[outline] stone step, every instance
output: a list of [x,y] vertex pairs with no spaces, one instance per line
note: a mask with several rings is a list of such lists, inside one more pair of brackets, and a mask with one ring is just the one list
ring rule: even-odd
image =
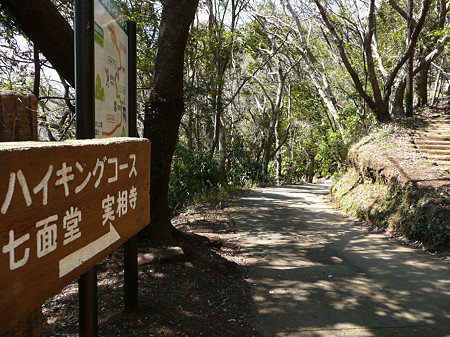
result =
[[426,153],[428,154],[446,156],[450,156],[450,148],[446,149],[435,149],[423,148],[419,147],[419,149],[422,153]]
[[448,114],[445,115],[437,116],[433,118],[428,119],[429,122],[446,121],[450,121],[450,115],[446,115]]
[[445,135],[433,133],[423,134],[419,134],[422,140],[429,140],[446,141],[450,141],[450,135]]
[[445,162],[449,161],[450,163],[450,155],[439,155],[423,153],[424,157],[425,157],[430,160],[435,161],[440,161],[438,162],[447,161]]
[[431,121],[427,123],[426,122],[426,127],[431,127],[431,126],[439,128],[442,127],[449,127],[450,125],[450,121]]
[[418,138],[414,139],[414,143],[427,161],[445,169],[450,169],[450,116],[444,115],[428,120],[428,125],[425,127],[416,131]]
[[420,144],[429,145],[439,145],[446,146],[446,145],[450,146],[450,141],[440,140],[432,140],[426,139],[418,138],[414,140],[414,143],[418,145]]
[[434,133],[445,134],[450,135],[450,129],[428,129],[426,128],[418,132],[421,133],[425,134]]
[[422,135],[437,134],[442,135],[446,135],[450,136],[450,131],[440,130],[436,130],[424,129],[417,132],[417,133]]
[[450,158],[448,156],[446,157],[441,156],[427,155],[424,154],[424,158],[428,160],[429,161],[442,163],[440,164],[450,164]]
[[446,125],[450,124],[450,119],[434,119],[436,120],[432,120],[424,121],[429,125],[433,124],[438,125]]
[[426,160],[429,162],[433,164],[438,166],[439,167],[444,169],[445,170],[450,170],[450,161],[446,161],[430,160]]
[[450,126],[450,121],[431,121],[433,122],[428,122],[426,125],[426,127],[430,127],[431,126],[436,127],[438,128],[443,127],[445,128]]
[[422,143],[416,144],[420,151],[429,150],[444,150],[450,152],[450,142],[447,144],[434,144]]

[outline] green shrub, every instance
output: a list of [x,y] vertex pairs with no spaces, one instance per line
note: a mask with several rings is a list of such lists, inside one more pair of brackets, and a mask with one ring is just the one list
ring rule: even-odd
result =
[[243,161],[242,163],[236,160],[232,160],[235,158],[230,158],[228,162],[227,168],[229,185],[236,187],[250,187],[261,182],[262,178],[262,164],[256,161],[249,159]]
[[209,156],[207,152],[196,149],[190,149],[178,144],[174,154],[171,170],[171,177],[169,187],[169,206],[174,209],[194,203],[196,199],[203,195],[207,195],[211,190],[219,188],[220,176],[217,162]]

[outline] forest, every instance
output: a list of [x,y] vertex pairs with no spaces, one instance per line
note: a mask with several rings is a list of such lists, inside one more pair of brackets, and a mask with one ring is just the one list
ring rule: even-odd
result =
[[[176,140],[167,191],[169,207],[173,210],[202,199],[213,199],[234,189],[258,185],[264,186],[296,183],[334,175],[345,166],[349,146],[379,125],[408,117],[449,93],[450,78],[448,42],[450,38],[449,17],[449,2],[445,0],[366,0],[285,0],[279,1],[217,0],[183,1],[174,6],[173,1],[119,0],[120,5],[128,18],[137,22],[138,64],[138,126],[140,135],[151,139],[155,147],[159,146],[154,139],[165,122]],[[34,7],[47,10],[50,18],[58,18],[58,29],[54,29],[55,23],[42,20],[40,30],[50,29],[64,38],[65,44],[57,51],[41,53],[39,42],[30,38],[32,29],[17,20],[17,1],[1,0],[0,89],[32,93],[38,98],[39,140],[58,141],[75,138],[75,99],[71,75],[53,62],[52,58],[70,60],[70,33],[73,26],[74,1],[69,0],[37,1],[21,10],[32,12]],[[170,49],[160,49],[160,62],[157,55],[169,28],[188,8],[193,18],[186,18],[189,32],[186,36],[182,80],[178,88],[183,96],[172,98],[180,113],[162,123],[152,120],[151,103],[156,81],[161,77]],[[170,145],[167,149],[170,166],[171,152]]]

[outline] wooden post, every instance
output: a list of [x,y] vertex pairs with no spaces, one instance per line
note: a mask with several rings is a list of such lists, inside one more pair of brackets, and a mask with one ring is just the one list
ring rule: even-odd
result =
[[30,94],[25,94],[14,91],[0,91],[0,142],[17,141],[24,141],[37,140],[37,100],[35,96]]
[[[21,93],[14,91],[0,91],[0,142],[13,141],[26,141],[37,140],[37,99],[34,95]],[[3,333],[0,332],[0,337],[41,337],[43,333],[42,328],[42,309],[39,307],[19,321],[16,326]]]

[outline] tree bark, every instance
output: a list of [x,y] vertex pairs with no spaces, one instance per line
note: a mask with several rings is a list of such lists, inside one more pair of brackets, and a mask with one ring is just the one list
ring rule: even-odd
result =
[[[277,174],[276,175],[276,182],[277,186],[281,186],[282,176],[282,158],[281,151],[277,151],[275,156],[276,164],[277,164],[276,169]],[[280,135],[278,130],[279,128],[279,120],[277,120],[277,123],[275,127],[275,143],[276,149],[281,149]]]
[[[214,103],[215,117],[214,135],[211,144],[210,153],[212,157],[218,148],[219,161],[218,162],[222,186],[227,185],[227,175],[226,164],[227,160],[226,137],[226,127],[224,121],[225,110],[226,106],[224,103],[225,73],[229,69],[232,58],[232,52],[235,41],[235,29],[240,12],[246,5],[246,1],[232,0],[230,10],[231,18],[221,14],[219,10],[220,6],[218,1],[207,0],[206,3],[209,13],[209,21],[208,25],[211,35],[209,44],[212,55],[212,61],[215,67],[214,80],[216,84],[211,98]],[[225,24],[227,19],[231,19],[229,29],[230,36],[226,36]],[[223,4],[226,9],[230,4],[229,0]]]
[[144,137],[150,139],[152,145],[151,158],[151,222],[149,228],[150,239],[155,245],[171,243],[172,239],[171,231],[172,227],[168,199],[168,189],[171,163],[177,139],[182,113],[184,109],[183,96],[183,76],[184,54],[190,26],[193,20],[198,4],[198,0],[164,0],[158,39],[158,50],[155,63],[155,72],[153,88],[149,96],[145,106]]
[[[162,0],[163,7],[158,42],[158,50],[155,67],[154,85],[145,107],[144,136],[152,140],[151,167],[151,233],[159,233],[153,236],[155,241],[162,240],[171,241],[170,231],[171,227],[168,200],[168,187],[171,163],[183,109],[183,75],[184,53],[190,26],[193,20],[198,4],[198,0]],[[74,43],[73,30],[50,0],[0,0],[0,4],[8,13],[12,13],[16,21],[24,32],[36,45],[58,72],[69,84],[74,85]]]
[[418,73],[417,80],[417,95],[418,99],[417,106],[420,107],[424,107],[428,105],[428,83],[429,65],[428,67],[422,70]]
[[375,16],[375,0],[370,0],[370,9],[368,17],[368,28],[365,39],[364,44],[364,48],[366,56],[367,62],[367,67],[369,78],[372,88],[375,103],[376,107],[376,111],[377,119],[381,122],[390,121],[390,116],[388,111],[388,107],[383,104],[383,100],[382,95],[380,88],[379,83],[375,69],[375,65],[373,57],[372,46],[372,42],[376,27]]
[[408,59],[414,52],[419,36],[420,32],[421,32],[430,6],[431,0],[423,0],[421,13],[418,21],[414,28],[413,32],[410,39],[410,42],[405,52],[399,59],[396,64],[391,71],[389,75],[385,84],[384,95],[384,100],[386,106],[387,104],[388,106],[394,82],[397,78],[399,72],[405,63]]
[[41,66],[40,62],[39,51],[36,46],[35,44],[33,49],[34,55],[34,71],[35,69],[34,78],[33,89],[33,93],[38,100],[40,96],[40,92],[41,72]]
[[[305,62],[306,74],[308,76],[324,102],[336,126],[339,130],[345,143],[344,134],[345,129],[340,120],[338,110],[338,104],[335,96],[332,90],[324,68],[317,59],[302,35],[303,28],[301,21],[291,5],[289,1],[285,1],[286,7],[293,17],[296,23],[301,48],[297,48],[301,54],[302,58]],[[296,68],[295,70],[301,78],[300,70]]]
[[6,13],[11,13],[14,17],[15,21],[29,39],[32,40],[36,48],[40,51],[67,82],[74,86],[74,34],[73,30],[69,24],[59,12],[55,5],[49,0],[0,0],[0,4]]
[[220,116],[219,121],[219,132],[218,139],[219,157],[219,161],[218,163],[220,175],[220,179],[222,186],[226,186],[228,182],[227,176],[226,163],[227,158],[226,139],[226,129],[224,121],[222,116]]
[[392,88],[391,101],[391,109],[393,116],[399,118],[405,116],[405,107],[404,103],[406,86],[406,74],[404,73],[399,74],[399,78],[396,83]]
[[356,71],[351,64],[344,46],[344,44],[337,32],[336,29],[329,19],[327,12],[323,6],[318,0],[314,0],[314,2],[318,8],[323,21],[331,34],[337,47],[342,61],[349,74],[351,77],[356,89],[359,94],[371,109],[376,113],[377,119],[381,122],[385,122],[390,119],[385,120],[383,115],[378,115],[377,106],[373,98],[369,96],[365,90],[363,85]]

